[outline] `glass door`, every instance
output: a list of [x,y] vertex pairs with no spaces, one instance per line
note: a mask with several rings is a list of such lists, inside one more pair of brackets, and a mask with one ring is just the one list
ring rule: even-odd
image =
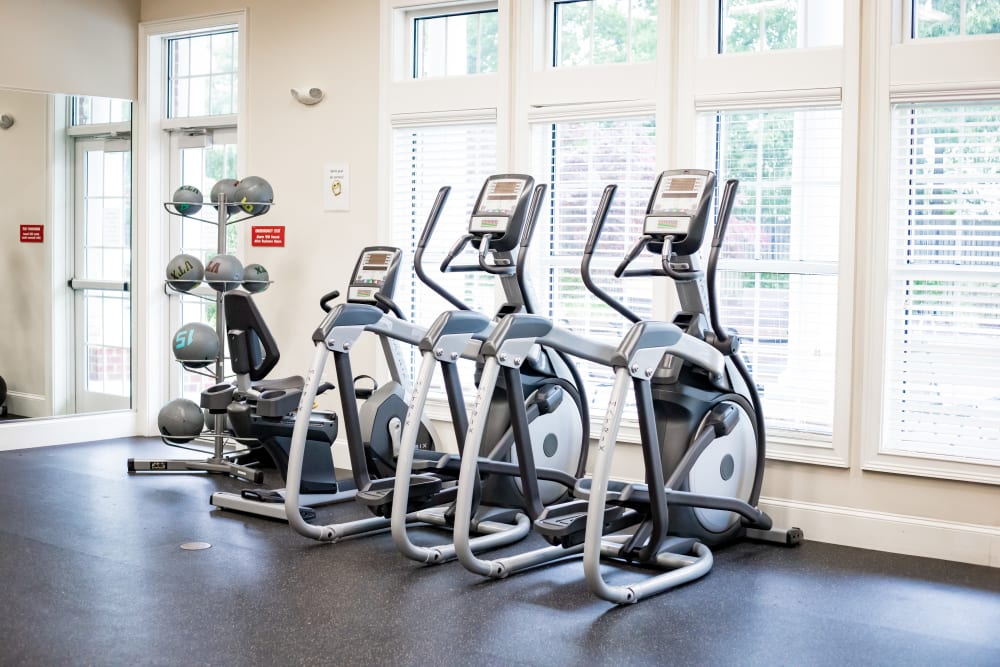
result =
[[130,296],[131,262],[131,156],[129,139],[78,139],[75,145],[74,234],[73,250],[75,270],[71,285],[74,291],[73,343],[75,412],[87,412],[129,409],[131,393],[131,301]]

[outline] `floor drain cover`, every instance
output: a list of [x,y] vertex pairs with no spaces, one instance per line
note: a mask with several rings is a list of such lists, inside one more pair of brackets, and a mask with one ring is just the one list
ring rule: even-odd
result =
[[202,550],[206,549],[211,548],[212,545],[206,542],[190,542],[179,545],[182,550]]

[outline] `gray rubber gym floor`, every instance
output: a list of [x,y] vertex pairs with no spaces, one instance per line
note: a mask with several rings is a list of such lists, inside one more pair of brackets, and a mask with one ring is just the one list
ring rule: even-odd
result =
[[[426,567],[397,556],[388,533],[327,546],[296,535],[283,523],[214,510],[207,501],[212,491],[242,487],[236,480],[200,474],[126,474],[127,457],[184,456],[154,440],[135,439],[0,453],[0,579],[2,586],[0,664],[9,665],[597,665],[917,665],[1000,665],[1000,570],[813,543],[790,549],[748,543],[717,551],[715,569],[703,580],[629,607],[616,608],[589,595],[580,577],[581,564],[574,560],[496,582],[482,580],[454,563]],[[320,517],[362,517],[365,513],[353,504],[326,509]],[[181,551],[180,543],[206,541],[214,546],[204,551]]]

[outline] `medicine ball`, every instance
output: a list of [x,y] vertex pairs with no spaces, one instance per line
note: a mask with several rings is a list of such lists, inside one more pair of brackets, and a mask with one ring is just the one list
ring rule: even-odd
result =
[[178,398],[169,402],[160,409],[158,416],[158,429],[162,436],[170,442],[179,443],[189,442],[203,432],[205,423],[204,416],[200,407],[195,402],[188,399]]
[[255,263],[244,266],[244,275],[243,288],[250,293],[258,293],[266,290],[269,286],[269,274],[265,267],[259,264]]
[[179,213],[186,216],[190,216],[201,210],[204,197],[200,190],[194,186],[188,185],[183,185],[175,191],[172,198],[174,208]]
[[224,195],[227,203],[227,215],[231,215],[239,209],[236,196],[236,190],[238,182],[236,179],[220,179],[213,187],[210,193],[210,198],[217,210],[220,197]]
[[187,368],[203,368],[216,361],[220,351],[219,338],[215,329],[207,324],[195,322],[183,325],[175,334],[172,345],[175,358]]
[[170,286],[177,291],[186,292],[198,286],[204,277],[204,266],[198,258],[188,254],[179,254],[170,261],[166,268],[166,277]]
[[235,200],[246,214],[258,215],[266,212],[269,208],[269,204],[273,202],[273,191],[271,186],[265,179],[255,176],[249,176],[239,181],[236,188]]
[[204,277],[207,283],[214,289],[221,292],[229,291],[240,287],[243,280],[244,272],[242,264],[236,257],[226,254],[221,254],[211,258],[205,266]]

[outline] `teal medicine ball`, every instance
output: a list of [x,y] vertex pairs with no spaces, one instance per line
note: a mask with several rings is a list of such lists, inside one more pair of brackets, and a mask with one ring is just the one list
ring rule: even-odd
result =
[[220,344],[218,335],[214,328],[204,323],[197,322],[186,324],[179,329],[174,336],[172,346],[175,359],[188,368],[203,368],[215,362],[220,352]]

